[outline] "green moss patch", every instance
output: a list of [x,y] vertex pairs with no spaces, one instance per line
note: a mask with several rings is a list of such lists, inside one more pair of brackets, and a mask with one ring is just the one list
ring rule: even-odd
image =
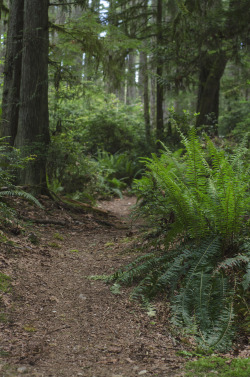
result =
[[4,274],[0,273],[0,291],[4,292],[8,292],[10,288],[11,284],[10,281],[11,283],[11,278],[8,276]]
[[191,361],[187,363],[185,367],[186,371],[185,377],[213,377],[217,376],[224,377],[246,377],[250,376],[250,358],[244,359],[232,359],[232,360],[220,357],[216,357],[212,356],[213,357],[204,357],[200,358],[196,361]]

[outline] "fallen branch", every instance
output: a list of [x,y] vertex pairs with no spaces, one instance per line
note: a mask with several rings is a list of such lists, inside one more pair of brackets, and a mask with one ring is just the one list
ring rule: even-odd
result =
[[113,215],[108,211],[98,208],[96,208],[88,204],[77,201],[69,198],[63,197],[59,199],[61,199],[62,203],[74,208],[75,209],[80,209],[85,212],[92,213],[107,217],[116,217]]

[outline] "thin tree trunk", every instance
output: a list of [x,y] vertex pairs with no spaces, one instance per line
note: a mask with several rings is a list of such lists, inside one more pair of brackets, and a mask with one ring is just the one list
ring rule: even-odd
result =
[[[154,58],[152,54],[149,60],[150,77],[149,81],[150,111],[150,121],[152,130],[155,131],[156,129],[156,63]],[[153,11],[152,15],[152,19],[149,21],[151,25],[151,26],[156,25],[157,22],[155,9],[157,9],[157,1],[159,0],[152,0],[152,2],[151,6]],[[154,50],[157,43],[157,39],[156,36],[152,36],[150,42],[151,46],[151,50]]]
[[[139,92],[143,103],[144,113],[145,130],[146,138],[146,139],[149,144],[151,137],[151,131],[150,116],[149,93],[149,86],[148,63],[148,56],[146,48],[146,44],[145,41],[143,45],[145,49],[146,50],[142,49],[140,52],[139,61],[140,62],[139,67]],[[142,12],[144,12],[143,21],[142,19],[142,24],[145,28],[145,26],[148,22],[147,13],[148,6],[148,2],[149,1],[145,0],[143,2]]]
[[[164,131],[163,112],[163,107],[164,93],[162,84],[160,81],[161,77],[162,79],[163,71],[163,65],[162,58],[158,50],[157,62],[157,66],[156,73],[157,77],[156,92],[156,133],[157,139],[162,140],[163,138]],[[157,47],[159,48],[162,44],[162,40],[163,36],[162,31],[163,9],[162,4],[162,0],[157,0]]]
[[135,54],[134,52],[130,52],[128,58],[128,70],[127,89],[127,97],[126,95],[127,100],[127,104],[133,104],[136,97],[135,75]]
[[48,0],[25,0],[24,5],[24,24],[22,65],[20,95],[20,105],[18,127],[17,135],[15,141],[15,146],[19,148],[27,148],[27,154],[35,154],[37,159],[22,171],[21,170],[20,183],[23,184],[36,185],[42,187],[46,185],[46,153],[49,142],[48,98],[48,47],[49,43],[48,30]]
[[12,147],[17,133],[18,123],[18,119],[20,100],[21,64],[22,66],[22,50],[23,28],[23,16],[24,0],[12,0],[9,19],[5,64],[4,69],[4,81],[2,105],[2,112],[1,135],[3,137],[8,137],[8,142]]
[[153,62],[151,62],[151,67],[150,72],[151,70],[150,85],[150,122],[153,130],[157,129],[156,128],[156,71],[154,67]]
[[144,117],[145,127],[146,139],[148,143],[150,140],[151,134],[150,117],[149,96],[149,87],[148,72],[148,68],[147,53],[143,50],[140,54],[140,64],[141,80],[141,84],[142,98],[144,110]]

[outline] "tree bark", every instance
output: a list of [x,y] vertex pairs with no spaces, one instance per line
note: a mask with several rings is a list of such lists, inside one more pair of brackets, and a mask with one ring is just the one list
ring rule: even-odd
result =
[[135,73],[135,54],[133,51],[129,53],[128,58],[128,65],[127,84],[127,94],[126,98],[127,100],[127,104],[133,104],[136,98],[136,92]]
[[155,130],[156,128],[156,72],[152,58],[151,61],[149,61],[151,67],[150,70],[151,74],[149,83],[150,85],[150,121],[152,129]]
[[23,18],[24,0],[12,0],[9,19],[9,24],[7,38],[7,42],[4,72],[4,81],[2,105],[2,112],[1,135],[3,137],[8,137],[7,140],[12,147],[14,145],[14,141],[17,133],[20,101],[21,65],[22,67],[22,50],[23,28]]
[[219,101],[220,81],[226,67],[227,59],[225,52],[218,52],[211,55],[206,55],[202,60],[202,65],[200,70],[199,83],[197,103],[197,112],[199,115],[197,116],[196,127],[199,127],[204,125],[211,126],[213,134],[217,134],[217,130],[216,127],[218,123],[219,109]]
[[48,48],[49,44],[48,27],[48,0],[24,0],[24,19],[23,42],[22,64],[20,92],[20,104],[17,135],[16,136],[14,145],[18,148],[26,148],[28,155],[33,154],[37,155],[34,162],[29,164],[20,174],[20,184],[25,184],[43,187],[46,186],[46,153],[49,142],[48,94]]
[[[146,48],[146,44],[144,41],[143,46],[146,49],[142,49],[140,52],[139,63],[140,61],[139,68],[139,92],[142,100],[144,111],[145,133],[147,142],[150,143],[151,135],[150,113],[149,96],[149,86],[148,63],[148,56]],[[144,0],[142,4],[142,12],[144,12],[144,14],[142,24],[146,25],[148,21],[147,17],[148,1]]]
[[148,68],[148,59],[147,54],[145,51],[141,51],[140,54],[140,75],[141,93],[144,111],[145,132],[147,142],[150,142],[151,134],[150,116],[149,97],[149,89]]
[[[163,113],[163,109],[164,93],[162,84],[160,81],[161,77],[162,79],[163,71],[163,64],[161,54],[158,50],[157,62],[156,75],[157,75],[156,94],[156,135],[158,140],[162,140],[163,138],[164,130]],[[162,45],[163,41],[162,27],[163,13],[162,0],[157,0],[157,46],[158,48]]]

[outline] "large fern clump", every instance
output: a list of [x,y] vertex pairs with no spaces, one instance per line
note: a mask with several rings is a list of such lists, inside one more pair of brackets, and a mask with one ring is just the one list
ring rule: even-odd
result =
[[[160,158],[155,155],[145,160],[147,171],[142,179],[135,181],[135,187],[138,197],[137,214],[142,215],[157,227],[157,238],[154,251],[138,259],[113,275],[113,279],[121,283],[137,283],[131,295],[146,302],[161,292],[166,293],[171,300],[174,324],[182,326],[195,334],[199,343],[208,348],[222,349],[230,346],[236,328],[234,319],[237,314],[234,309],[235,301],[242,309],[249,285],[249,256],[247,250],[249,223],[249,185],[246,158],[247,150],[243,143],[233,156],[228,156],[214,145],[207,136],[201,143],[193,127],[188,136],[181,135],[184,150],[172,154],[164,145]],[[239,296],[243,301],[239,304]]]

